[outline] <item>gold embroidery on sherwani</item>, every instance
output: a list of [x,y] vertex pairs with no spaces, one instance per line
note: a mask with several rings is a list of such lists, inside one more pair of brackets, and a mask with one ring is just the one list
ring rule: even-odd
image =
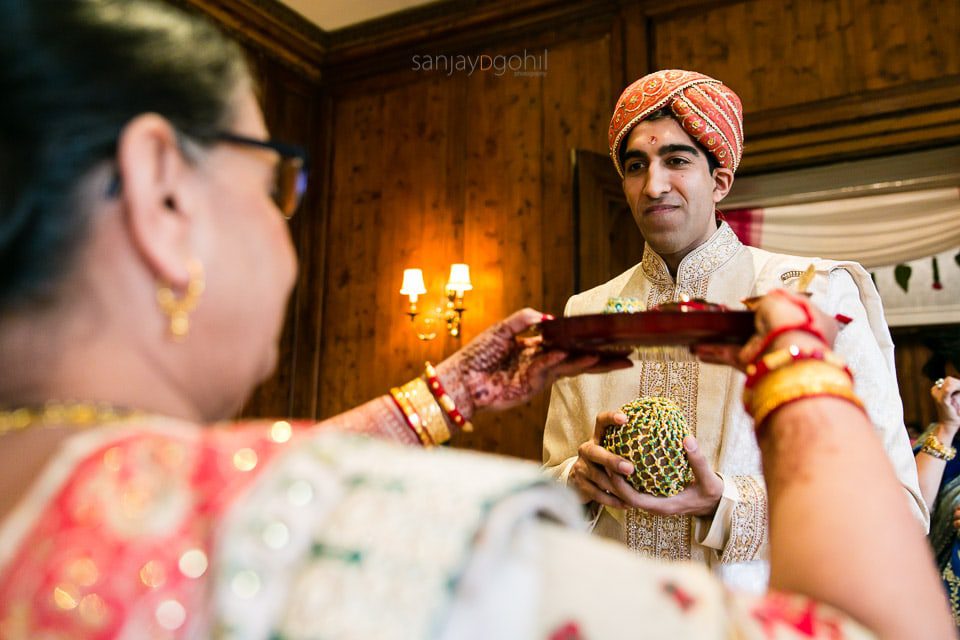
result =
[[720,559],[721,563],[727,564],[757,560],[766,534],[767,504],[766,490],[755,476],[734,476],[733,479],[740,495],[740,499],[734,509],[731,523],[729,540]]
[[[742,245],[728,225],[724,224],[709,241],[686,256],[679,267],[677,282],[673,281],[662,258],[647,247],[644,252],[641,267],[651,286],[647,301],[647,308],[661,303],[679,300],[682,294],[692,298],[705,298],[710,275],[734,256]],[[643,555],[661,559],[679,560],[691,558],[691,519],[689,515],[663,516],[633,509],[626,512],[626,541],[629,547]],[[697,398],[700,367],[697,361],[641,361],[639,396],[662,396],[674,400],[682,408],[692,435],[697,435]]]

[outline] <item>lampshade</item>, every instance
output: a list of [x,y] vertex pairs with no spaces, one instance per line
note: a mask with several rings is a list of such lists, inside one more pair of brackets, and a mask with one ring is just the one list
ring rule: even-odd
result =
[[404,295],[417,296],[426,293],[422,270],[418,268],[404,269],[402,288],[399,292]]
[[469,265],[461,263],[451,264],[451,268],[448,282],[446,286],[447,289],[460,292],[472,290],[472,285],[470,280]]

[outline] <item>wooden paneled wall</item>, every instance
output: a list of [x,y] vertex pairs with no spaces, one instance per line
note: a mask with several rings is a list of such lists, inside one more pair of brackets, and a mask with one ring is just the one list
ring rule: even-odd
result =
[[955,33],[960,24],[960,3],[923,0],[814,0],[771,2],[755,1],[712,3],[702,11],[676,11],[649,19],[653,68],[691,67],[722,79],[738,93],[744,103],[746,151],[743,170],[753,172],[801,163],[808,164],[940,144],[960,136],[960,42]]
[[325,272],[327,204],[325,197],[328,175],[323,158],[329,154],[329,102],[322,94],[317,83],[306,78],[303,73],[275,61],[256,48],[248,48],[248,58],[257,82],[266,121],[274,139],[299,143],[306,147],[314,161],[304,202],[290,224],[300,263],[299,276],[287,310],[287,317],[281,342],[277,369],[272,378],[258,388],[241,410],[245,416],[313,416],[317,414],[318,400],[317,394],[323,317],[323,297]]
[[[426,300],[437,302],[450,262],[469,262],[476,289],[467,296],[464,339],[523,304],[558,314],[573,291],[574,233],[571,155],[574,148],[605,152],[608,117],[618,93],[628,82],[655,68],[690,67],[722,79],[744,98],[747,141],[744,174],[958,142],[960,134],[960,3],[923,0],[680,0],[676,2],[593,0],[504,0],[443,2],[340,32],[299,38],[294,48],[270,33],[311,31],[266,0],[189,0],[226,24],[260,55],[269,124],[285,137],[308,142],[315,153],[314,193],[294,228],[304,267],[290,315],[280,371],[247,406],[247,412],[323,417],[347,409],[418,373],[424,359],[439,360],[458,346],[450,337],[423,343],[413,333],[398,291],[404,267],[422,267],[430,290]],[[478,431],[455,444],[538,459],[546,398],[505,414],[478,418]],[[544,75],[416,71],[413,55],[541,54],[549,51]],[[244,9],[251,7],[258,26],[243,26]]]
[[[542,77],[497,76],[487,73],[443,75],[407,70],[395,72],[404,79],[383,90],[346,94],[335,100],[332,185],[325,329],[320,405],[323,416],[335,413],[383,391],[386,384],[417,375],[424,359],[438,360],[455,349],[458,341],[442,337],[430,343],[419,342],[403,312],[403,300],[398,292],[404,267],[422,267],[429,290],[424,306],[438,303],[451,262],[469,263],[475,290],[467,294],[463,340],[524,304],[559,313],[572,289],[571,148],[603,148],[611,83],[608,70],[611,45],[609,33],[595,33],[574,41],[548,43],[548,73]],[[539,456],[543,402],[501,417],[481,417],[476,434],[462,444],[535,457]],[[543,51],[540,41],[529,48]]]

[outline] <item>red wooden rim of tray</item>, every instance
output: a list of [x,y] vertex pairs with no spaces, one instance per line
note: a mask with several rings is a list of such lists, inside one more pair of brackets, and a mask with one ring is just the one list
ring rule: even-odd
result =
[[755,333],[753,312],[742,310],[703,311],[697,310],[666,310],[631,313],[599,314],[565,317],[545,321],[539,326],[545,347],[581,353],[625,354],[637,347],[654,346],[689,346],[708,343],[723,344],[743,344]]

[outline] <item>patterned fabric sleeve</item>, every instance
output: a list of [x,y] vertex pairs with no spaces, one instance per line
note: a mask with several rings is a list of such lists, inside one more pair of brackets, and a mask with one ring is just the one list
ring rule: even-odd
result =
[[403,416],[400,411],[388,396],[380,396],[352,410],[334,416],[316,424],[317,429],[328,429],[365,435],[401,444],[420,447],[421,443],[412,429],[408,427]]
[[[243,429],[203,429],[170,419],[143,419],[144,424],[98,429],[73,436],[58,452],[14,514],[0,524],[0,547],[10,554],[0,571],[0,638],[87,638],[92,640],[136,637],[169,638],[205,637],[208,564],[218,515],[247,490],[292,434],[290,423],[254,423]],[[21,513],[28,525],[14,532]]]
[[554,383],[551,393],[543,446],[544,471],[550,476],[566,484],[571,469],[578,457],[578,447],[591,437],[586,425],[576,417],[581,413],[577,379],[562,379]]
[[765,486],[762,477],[758,475],[735,475],[719,474],[724,483],[723,495],[712,519],[695,518],[695,538],[700,545],[714,550],[721,564],[731,564],[766,559],[767,527],[768,510]]
[[739,497],[733,508],[729,528],[729,535],[720,557],[721,563],[726,564],[753,561],[766,556],[762,552],[766,546],[768,509],[766,488],[761,476],[739,475],[729,479],[735,484]]
[[[578,457],[578,447],[591,437],[589,424],[583,424],[579,417],[584,414],[581,399],[583,395],[579,378],[564,378],[555,382],[551,390],[543,442],[543,470],[550,476],[566,484],[571,469]],[[563,315],[567,317],[573,314],[574,298],[567,300]]]

